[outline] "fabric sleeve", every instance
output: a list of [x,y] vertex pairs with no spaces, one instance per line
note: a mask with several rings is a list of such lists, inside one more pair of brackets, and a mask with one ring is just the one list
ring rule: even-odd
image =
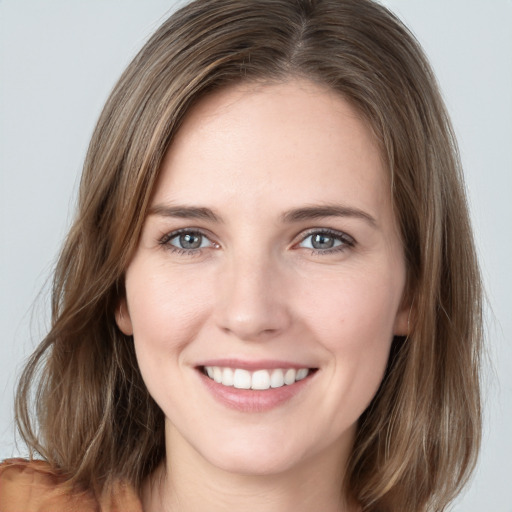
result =
[[0,463],[0,512],[142,512],[140,501],[132,487],[127,484],[117,483],[106,489],[98,501],[91,492],[86,491],[80,492],[73,488],[44,461],[29,461],[22,459],[10,459]]

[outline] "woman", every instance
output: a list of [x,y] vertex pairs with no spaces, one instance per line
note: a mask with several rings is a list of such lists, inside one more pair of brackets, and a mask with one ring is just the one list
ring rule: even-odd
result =
[[[0,509],[85,510],[162,510],[301,510],[350,511],[443,510],[458,492],[474,465],[480,437],[479,387],[480,283],[453,135],[430,68],[412,35],[386,9],[369,1],[264,1],[202,0],[186,6],[164,23],[125,71],[105,107],[90,145],[81,183],[78,214],[60,258],[54,280],[52,329],[27,366],[20,385],[16,410],[23,438],[46,462],[7,461],[2,467]],[[35,398],[39,431],[34,428],[28,394],[39,374],[41,381]],[[32,494],[19,492],[29,482]]]

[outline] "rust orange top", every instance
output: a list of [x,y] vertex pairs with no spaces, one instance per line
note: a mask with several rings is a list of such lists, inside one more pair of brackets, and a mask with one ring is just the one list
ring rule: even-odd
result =
[[8,459],[0,464],[0,512],[143,512],[140,500],[134,488],[128,484],[121,482],[116,483],[104,491],[100,499],[95,498],[92,492],[85,491],[81,492],[75,490],[44,461],[29,461],[22,459]]

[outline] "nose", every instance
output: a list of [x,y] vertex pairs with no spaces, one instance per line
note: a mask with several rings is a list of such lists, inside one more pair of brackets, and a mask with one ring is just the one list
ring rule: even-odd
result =
[[254,341],[272,338],[279,335],[289,328],[291,321],[291,316],[286,298],[287,292],[286,279],[276,262],[272,262],[269,256],[258,257],[253,255],[231,259],[219,274],[215,316],[216,322],[220,329],[243,340]]

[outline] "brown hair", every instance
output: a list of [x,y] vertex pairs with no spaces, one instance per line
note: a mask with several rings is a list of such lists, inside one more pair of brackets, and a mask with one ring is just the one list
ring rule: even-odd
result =
[[[27,365],[17,392],[17,422],[27,444],[76,483],[98,489],[110,478],[125,477],[138,487],[165,457],[163,414],[150,397],[139,372],[131,338],[123,335],[115,325],[115,308],[123,294],[123,274],[135,249],[163,157],[190,106],[209,91],[237,81],[281,81],[295,77],[305,78],[337,90],[359,110],[375,133],[391,176],[393,204],[401,232],[408,270],[408,296],[412,306],[410,336],[394,340],[387,371],[379,391],[361,418],[345,482],[350,493],[365,511],[443,510],[465,482],[474,465],[480,441],[479,359],[481,338],[481,287],[455,140],[435,79],[418,42],[396,17],[379,4],[365,0],[197,0],[178,11],[159,28],[122,75],[100,117],[87,154],[79,194],[78,213],[61,254],[53,281],[52,328]],[[32,424],[30,396],[35,404],[38,429]],[[31,396],[35,381],[40,384]]]

